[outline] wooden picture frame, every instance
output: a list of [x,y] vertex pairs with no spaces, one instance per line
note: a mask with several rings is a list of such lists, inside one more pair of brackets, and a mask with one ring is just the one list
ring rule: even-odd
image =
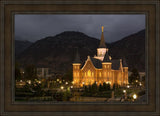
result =
[[[160,81],[159,76],[159,52],[160,52],[159,48],[160,44],[159,37],[160,30],[159,29],[160,11],[159,9],[160,5],[159,1],[153,0],[145,0],[147,1],[140,0],[130,1],[126,1],[118,0],[120,1],[112,0],[100,1],[96,0],[80,1],[70,1],[48,0],[44,1],[40,0],[15,0],[11,1],[5,0],[0,2],[0,6],[1,10],[0,15],[0,56],[1,54],[0,61],[0,111],[1,115],[55,115],[53,116],[60,115],[132,115],[156,115],[160,115],[160,106],[159,108],[160,101],[159,88]],[[146,14],[146,44],[145,42],[146,50],[146,54],[145,52],[146,60],[146,72],[148,93],[147,95],[148,99],[147,104],[111,104],[85,103],[87,104],[79,103],[20,103],[14,102],[13,97],[14,85],[13,87],[14,77],[14,17],[15,14]]]

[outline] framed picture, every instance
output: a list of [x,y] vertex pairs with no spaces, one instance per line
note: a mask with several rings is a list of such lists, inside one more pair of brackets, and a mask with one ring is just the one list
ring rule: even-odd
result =
[[1,2],[1,37],[0,41],[1,45],[1,58],[0,62],[1,66],[1,80],[0,93],[1,115],[155,115],[159,116],[159,5],[159,1],[90,1],[48,1],[30,1],[26,0],[22,1],[8,1],[6,0]]

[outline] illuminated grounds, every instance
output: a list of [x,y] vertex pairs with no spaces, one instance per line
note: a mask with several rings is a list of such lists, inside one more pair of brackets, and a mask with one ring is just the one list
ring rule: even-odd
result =
[[22,80],[16,81],[15,97],[15,101],[60,101],[89,102],[97,102],[116,103],[134,103],[132,102],[141,103],[145,103],[146,101],[144,82],[144,81],[135,80],[133,83],[126,86],[113,85],[112,89],[109,83],[105,83],[98,85],[97,86],[96,82],[91,85],[86,86],[84,85],[83,87],[77,88],[74,86],[74,82],[72,81],[57,78],[53,79],[50,78],[46,79]]

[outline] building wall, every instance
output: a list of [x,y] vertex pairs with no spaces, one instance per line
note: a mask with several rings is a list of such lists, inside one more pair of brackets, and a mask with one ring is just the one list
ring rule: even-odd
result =
[[88,58],[84,66],[80,69],[80,64],[73,64],[73,76],[74,86],[78,87],[82,87],[84,85],[90,85],[94,83],[96,81],[98,85],[101,84],[105,83],[103,82],[109,83],[111,84],[111,88],[115,82],[116,83],[122,86],[128,84],[128,67],[123,67],[123,69],[119,70],[115,70],[111,69],[111,65],[113,64],[109,63],[103,63],[102,65],[102,69],[99,69],[95,68],[90,59]]

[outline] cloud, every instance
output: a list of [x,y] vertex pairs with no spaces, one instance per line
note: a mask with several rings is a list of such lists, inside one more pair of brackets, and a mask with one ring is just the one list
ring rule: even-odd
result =
[[56,15],[28,15],[24,14],[26,15],[15,15],[15,38],[17,38],[23,40],[35,41],[43,38],[47,36],[53,36],[60,33],[64,31],[79,31],[84,33],[90,36],[100,39],[101,33],[101,25],[104,25],[104,34],[106,42],[113,42],[123,38],[124,37],[128,35],[139,31],[145,28],[145,15],[141,14],[133,15],[126,14],[126,15],[90,15],[86,14],[82,15],[64,15],[60,14]]

